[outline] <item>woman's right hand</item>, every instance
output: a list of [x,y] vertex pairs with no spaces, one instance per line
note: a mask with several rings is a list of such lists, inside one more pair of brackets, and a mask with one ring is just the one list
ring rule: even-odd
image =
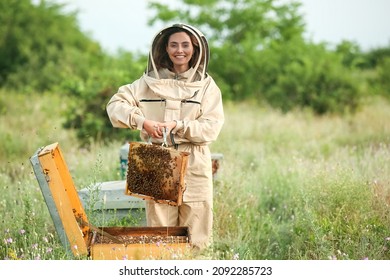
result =
[[159,139],[163,137],[161,123],[154,121],[149,120],[145,120],[143,126],[143,127],[150,137]]
[[145,120],[143,126],[143,127],[150,137],[155,138],[161,139],[163,136],[163,129],[166,128],[168,132],[176,127],[176,123],[175,121],[167,122],[163,123],[149,120]]

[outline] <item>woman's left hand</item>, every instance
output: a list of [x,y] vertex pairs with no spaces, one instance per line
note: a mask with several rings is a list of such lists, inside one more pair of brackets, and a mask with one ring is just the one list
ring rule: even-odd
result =
[[165,127],[167,132],[168,133],[175,128],[177,124],[176,121],[172,121],[168,122],[160,123],[159,126],[163,128]]

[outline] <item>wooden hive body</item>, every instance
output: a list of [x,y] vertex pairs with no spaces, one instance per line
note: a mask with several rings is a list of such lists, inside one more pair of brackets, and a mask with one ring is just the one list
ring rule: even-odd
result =
[[189,253],[190,243],[188,227],[96,227],[89,223],[88,218],[85,212],[66,164],[58,143],[54,143],[38,150],[30,159],[32,166],[59,237],[64,247],[76,257],[84,257],[92,259],[170,259],[179,256],[185,257]]

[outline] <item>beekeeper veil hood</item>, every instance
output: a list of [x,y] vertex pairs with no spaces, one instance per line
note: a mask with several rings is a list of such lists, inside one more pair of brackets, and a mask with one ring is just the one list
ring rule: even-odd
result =
[[165,28],[158,32],[154,37],[149,55],[147,68],[145,75],[152,76],[157,79],[160,79],[159,70],[165,68],[172,70],[173,66],[166,51],[166,49],[170,35],[179,32],[186,32],[190,37],[194,48],[194,52],[190,62],[190,66],[193,70],[187,81],[192,82],[205,79],[207,75],[207,68],[209,60],[209,50],[208,43],[204,35],[199,30],[192,26],[185,24],[175,24]]

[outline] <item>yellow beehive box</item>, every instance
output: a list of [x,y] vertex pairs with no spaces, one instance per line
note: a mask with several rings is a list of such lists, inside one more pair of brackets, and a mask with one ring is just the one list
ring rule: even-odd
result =
[[169,259],[188,256],[190,243],[188,227],[96,227],[89,223],[88,218],[84,210],[58,143],[53,143],[38,150],[30,159],[37,179],[57,232],[62,243],[75,257],[84,257],[92,259],[104,259],[108,260],[119,259]]

